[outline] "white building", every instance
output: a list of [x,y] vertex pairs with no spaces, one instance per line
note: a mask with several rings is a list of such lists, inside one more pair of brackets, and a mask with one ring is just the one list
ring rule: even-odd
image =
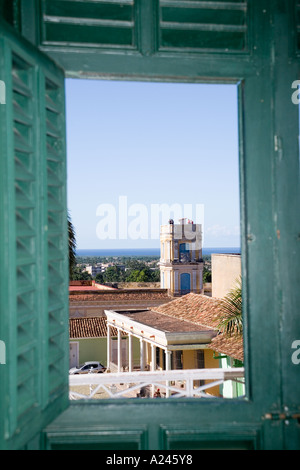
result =
[[92,276],[93,277],[94,277],[98,274],[103,272],[103,270],[102,265],[98,265],[94,266],[85,266],[87,267],[83,270]]

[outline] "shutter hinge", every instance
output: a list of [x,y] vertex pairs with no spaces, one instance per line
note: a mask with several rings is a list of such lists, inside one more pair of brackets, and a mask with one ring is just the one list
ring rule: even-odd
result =
[[282,413],[278,412],[267,413],[264,415],[264,419],[271,420],[275,421],[282,420],[287,422],[293,419],[297,419],[300,424],[300,413],[291,414],[287,412]]

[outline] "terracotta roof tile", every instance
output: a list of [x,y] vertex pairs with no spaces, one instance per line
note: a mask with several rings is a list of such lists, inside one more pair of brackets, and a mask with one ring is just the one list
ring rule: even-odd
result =
[[99,289],[97,287],[93,286],[69,286],[69,292],[89,292],[98,291]]
[[219,335],[213,338],[211,343],[207,347],[221,354],[224,354],[233,358],[239,360],[243,362],[244,361],[243,340],[242,336],[232,335],[234,336],[228,336],[223,334],[219,334]]
[[189,332],[210,331],[214,329],[209,327],[204,327],[201,325],[169,315],[163,314],[152,309],[150,310],[141,311],[135,312],[136,311],[126,312],[118,311],[118,313],[122,314],[132,320],[151,327],[161,331],[168,332],[178,333]]
[[[69,321],[69,335],[70,339],[88,338],[92,338],[107,337],[107,322],[105,317],[91,317],[86,318],[71,318]],[[113,328],[111,330],[111,336],[117,336],[117,329]]]
[[191,293],[158,307],[152,308],[153,311],[179,319],[184,320],[209,328],[217,329],[219,322],[220,308],[218,300],[204,295]]
[[[199,294],[190,293],[166,304],[160,306],[152,310],[165,315],[197,324],[203,326],[217,330],[219,324],[221,311],[219,299],[214,298]],[[239,336],[234,335],[230,337],[223,334],[219,334],[208,344],[208,348],[242,361],[244,360],[243,347],[243,338]]]
[[134,300],[143,301],[152,301],[167,302],[171,300],[168,295],[168,291],[164,289],[135,289],[131,290],[127,289],[111,290],[104,290],[96,289],[92,290],[88,289],[84,289],[81,291],[76,289],[69,291],[69,302],[89,302],[93,301],[97,302],[118,301],[136,301]]

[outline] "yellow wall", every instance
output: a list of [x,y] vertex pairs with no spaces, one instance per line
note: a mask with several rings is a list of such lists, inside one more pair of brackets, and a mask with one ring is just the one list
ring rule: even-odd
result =
[[[204,361],[205,367],[206,369],[213,368],[219,368],[219,361],[218,359],[214,359],[213,355],[213,351],[207,348],[204,352]],[[215,396],[220,396],[219,386],[214,386],[216,387],[208,388],[207,393],[212,395]],[[208,383],[213,382],[209,380],[205,382]]]
[[183,351],[183,369],[193,369],[196,367],[195,360],[195,351],[193,350],[187,350]]
[[[197,368],[195,351],[193,350],[184,350],[183,353],[183,369],[192,369]],[[213,355],[213,351],[208,349],[204,351],[204,365],[206,369],[213,368],[219,368],[219,359],[214,359]],[[219,386],[215,386],[207,390],[207,393],[216,396],[220,396],[219,390]],[[213,381],[206,381],[207,384]]]

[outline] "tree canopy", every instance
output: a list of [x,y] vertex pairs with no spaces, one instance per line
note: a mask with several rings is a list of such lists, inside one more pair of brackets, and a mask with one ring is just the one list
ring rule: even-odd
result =
[[72,277],[74,270],[76,266],[76,236],[75,229],[72,223],[71,218],[69,212],[68,215],[68,232],[69,252],[69,274],[70,278]]

